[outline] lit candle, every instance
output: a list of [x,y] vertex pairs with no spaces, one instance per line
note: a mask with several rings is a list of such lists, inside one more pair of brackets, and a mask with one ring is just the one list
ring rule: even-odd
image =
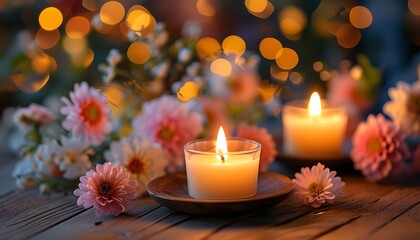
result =
[[320,158],[324,159],[333,158],[341,155],[343,142],[348,118],[344,107],[332,107],[327,105],[323,109],[318,93],[314,92],[311,97],[308,106],[306,101],[296,101],[285,105],[282,115],[283,119],[284,139],[283,143],[285,152],[290,155],[307,158]]
[[254,141],[238,138],[226,138],[221,127],[217,139],[203,139],[191,141],[184,146],[186,165],[188,189],[189,195],[194,198],[205,199],[231,199],[251,197],[255,195],[257,191],[258,174],[259,160],[261,145]]

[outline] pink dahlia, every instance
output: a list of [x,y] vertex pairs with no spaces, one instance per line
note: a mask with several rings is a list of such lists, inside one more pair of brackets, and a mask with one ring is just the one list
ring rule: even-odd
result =
[[55,119],[55,115],[50,111],[46,108],[40,105],[33,103],[28,106],[30,107],[21,108],[17,109],[17,110],[14,114],[13,118],[14,122],[21,130],[25,130],[30,126],[34,124],[37,124],[42,126],[50,123]]
[[71,131],[74,136],[77,137],[81,136],[87,144],[90,144],[95,146],[100,145],[111,131],[112,129],[111,116],[111,112],[107,104],[107,99],[102,93],[95,89],[88,86],[87,82],[83,82],[80,84],[75,84],[74,92],[70,92],[70,100],[64,97],[60,99],[67,105],[61,108],[61,113],[67,116],[66,117],[62,124],[65,129]]
[[157,143],[171,156],[169,166],[169,170],[175,170],[183,165],[183,146],[188,142],[194,139],[203,131],[202,122],[203,118],[199,113],[189,110],[188,105],[182,103],[172,96],[163,96],[160,98],[147,102],[143,105],[142,114],[133,120],[133,128],[135,134],[145,136],[149,138],[154,142]]
[[130,200],[135,198],[136,182],[129,179],[129,175],[126,170],[117,166],[114,166],[109,162],[102,165],[100,164],[96,165],[96,171],[92,169],[87,172],[85,176],[80,177],[79,188],[74,191],[74,195],[78,196],[77,205],[85,208],[94,207],[97,216],[110,214],[117,215],[124,211]]
[[256,126],[252,125],[242,125],[238,127],[236,137],[248,139],[253,140],[261,144],[262,147],[260,156],[260,160],[259,171],[266,171],[269,165],[275,158],[277,154],[276,145],[272,137],[265,128],[260,128]]
[[383,115],[380,114],[376,117],[369,114],[367,121],[359,124],[353,137],[353,147],[351,155],[353,161],[356,169],[360,169],[365,176],[369,179],[375,181],[385,178],[391,173],[392,168],[400,166],[410,155],[408,147],[404,141],[405,135],[398,125],[385,119]]
[[304,204],[310,205],[315,208],[319,207],[325,203],[331,203],[337,197],[344,196],[342,189],[345,185],[345,183],[341,181],[341,177],[336,177],[336,171],[331,171],[319,162],[316,166],[312,166],[312,168],[306,167],[301,169],[301,173],[296,173],[295,175],[296,179],[292,179],[295,187],[295,193]]

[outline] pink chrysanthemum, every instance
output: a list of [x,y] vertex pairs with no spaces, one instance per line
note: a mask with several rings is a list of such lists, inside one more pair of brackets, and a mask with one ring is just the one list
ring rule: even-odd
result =
[[110,214],[117,215],[124,211],[130,200],[135,198],[136,181],[132,180],[129,180],[129,175],[124,168],[121,168],[117,166],[113,166],[110,162],[104,163],[106,164],[96,166],[96,171],[92,169],[87,172],[85,176],[80,177],[79,188],[74,191],[74,195],[78,196],[77,205],[85,207],[85,208],[94,207],[97,216]]
[[183,104],[174,97],[170,96],[162,96],[161,98],[147,102],[143,106],[142,114],[133,120],[133,124],[134,134],[141,135],[148,137],[156,143],[160,144],[165,151],[171,156],[169,166],[170,171],[175,170],[183,165],[183,147],[187,142],[192,140],[198,136],[203,130],[202,123],[202,117],[199,113],[188,110],[188,104]]
[[83,82],[80,84],[75,84],[74,92],[70,92],[70,100],[64,97],[60,99],[67,105],[61,108],[61,113],[67,116],[66,117],[62,124],[65,129],[71,131],[73,135],[77,137],[81,136],[87,144],[90,144],[95,146],[100,145],[111,131],[112,129],[111,116],[111,112],[107,104],[106,98],[97,90],[88,86],[87,82]]
[[353,137],[353,148],[351,154],[352,159],[356,169],[360,169],[365,176],[372,181],[376,181],[384,178],[388,176],[394,166],[400,166],[410,155],[408,147],[404,141],[405,135],[398,125],[385,119],[383,115],[379,114],[376,118],[374,115],[369,115],[367,121],[359,124]]
[[55,119],[55,115],[46,108],[40,105],[33,103],[28,106],[30,107],[21,108],[17,109],[17,110],[14,114],[13,118],[14,122],[21,130],[25,130],[30,126],[34,124],[45,125],[46,125],[50,123]]
[[259,171],[266,171],[269,165],[275,158],[277,154],[276,145],[272,137],[265,128],[260,128],[256,126],[250,125],[242,125],[238,127],[236,137],[248,139],[253,140],[261,144],[262,147],[260,156],[260,160]]
[[293,179],[294,184],[295,188],[295,193],[304,204],[310,205],[315,208],[319,207],[325,203],[331,203],[337,197],[345,196],[341,189],[345,186],[345,183],[341,181],[341,177],[336,177],[336,171],[331,171],[319,162],[316,166],[312,166],[312,168],[306,167],[301,169],[301,173],[296,173],[295,175],[296,179]]

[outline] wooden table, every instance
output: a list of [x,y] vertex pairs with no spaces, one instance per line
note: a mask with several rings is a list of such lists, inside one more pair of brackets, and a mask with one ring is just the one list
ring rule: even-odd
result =
[[[283,202],[271,208],[244,216],[228,217],[195,217],[175,212],[157,203],[149,197],[138,198],[126,212],[117,217],[96,217],[93,209],[84,209],[76,205],[76,197],[71,195],[54,194],[49,196],[43,196],[36,190],[17,190],[10,175],[13,164],[9,161],[0,161],[0,239],[144,239],[306,239],[420,239],[420,185],[409,186],[369,183],[357,174],[344,175],[340,174],[347,185],[345,189],[346,196],[333,204],[316,209],[298,204],[292,195]],[[4,154],[0,159],[5,159]]]

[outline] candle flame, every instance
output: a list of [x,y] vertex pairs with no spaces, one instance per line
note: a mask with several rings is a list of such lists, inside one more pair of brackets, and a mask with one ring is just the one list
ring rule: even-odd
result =
[[310,98],[310,100],[308,105],[309,115],[312,116],[319,116],[321,113],[321,102],[319,94],[317,92],[313,92]]
[[224,131],[222,127],[220,127],[219,130],[217,139],[216,144],[216,153],[218,153],[218,155],[216,156],[219,161],[220,159],[223,163],[228,157],[227,152],[228,152],[227,147],[227,143]]

